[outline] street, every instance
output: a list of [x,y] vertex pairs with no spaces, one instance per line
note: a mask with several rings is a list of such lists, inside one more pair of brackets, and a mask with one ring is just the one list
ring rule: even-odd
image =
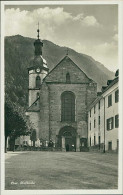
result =
[[117,189],[118,185],[118,155],[116,154],[105,153],[79,152],[52,152],[30,151],[23,152],[9,152],[5,155],[6,159],[5,168],[5,190],[12,190],[35,189],[40,190],[47,189]]

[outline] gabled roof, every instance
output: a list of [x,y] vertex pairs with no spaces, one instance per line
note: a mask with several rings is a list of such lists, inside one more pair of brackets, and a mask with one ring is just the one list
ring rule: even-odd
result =
[[87,109],[88,111],[92,109],[103,97],[103,93],[104,93],[109,89],[116,83],[119,81],[119,77],[117,77],[113,80],[112,81],[103,91],[104,92],[101,92],[99,96],[89,105]]
[[119,77],[117,77],[113,80],[112,81],[105,89],[102,93],[102,94],[112,87],[113,85],[119,81]]
[[87,111],[91,110],[103,97],[101,95],[99,96],[88,106]]
[[55,67],[51,70],[43,80],[43,81],[47,81],[46,80],[49,76],[61,63],[66,60],[66,59],[71,61],[79,70],[80,71],[92,82],[92,81],[95,82],[87,76],[80,67],[76,64],[75,63],[67,54]]
[[27,109],[27,112],[39,112],[40,110],[40,100],[39,102],[40,98],[37,98],[35,102]]

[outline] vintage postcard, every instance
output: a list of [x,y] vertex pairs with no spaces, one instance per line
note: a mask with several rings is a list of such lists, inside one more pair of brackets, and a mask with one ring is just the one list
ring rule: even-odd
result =
[[123,72],[122,68],[123,56],[123,13],[123,1],[108,1],[2,1],[1,4],[1,195],[32,194],[110,194],[123,194],[122,185],[122,155],[123,151],[122,114],[123,107],[122,102],[122,92]]

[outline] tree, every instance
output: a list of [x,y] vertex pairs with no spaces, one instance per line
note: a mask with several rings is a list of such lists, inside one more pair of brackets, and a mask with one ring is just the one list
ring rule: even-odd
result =
[[[13,144],[14,142],[15,144],[15,139],[20,136],[23,135],[29,135],[30,131],[29,123],[28,122],[26,118],[25,113],[19,106],[13,103],[6,98],[5,105],[5,153],[7,150],[7,138],[9,135],[12,140],[13,138]],[[13,145],[13,151],[14,149],[14,144]]]

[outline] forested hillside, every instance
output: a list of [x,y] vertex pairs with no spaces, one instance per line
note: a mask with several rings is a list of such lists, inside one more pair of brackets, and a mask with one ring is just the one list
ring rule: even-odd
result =
[[[30,62],[34,57],[34,39],[23,37],[19,35],[15,35],[17,36],[6,37],[5,40],[5,87],[6,97],[8,97],[12,102],[16,102],[18,104],[22,107],[26,108],[28,104],[28,72],[26,68],[30,66]],[[114,73],[105,68],[102,64],[96,61],[91,57],[90,56],[79,53],[69,48],[69,57],[86,73],[88,77],[94,80],[98,85],[98,91],[100,91],[102,85],[106,85],[108,79],[112,79],[114,77]],[[61,47],[49,41],[45,40],[43,40],[44,45],[43,48],[43,56],[46,60],[48,66],[50,70],[66,55],[66,49],[65,47]]]

